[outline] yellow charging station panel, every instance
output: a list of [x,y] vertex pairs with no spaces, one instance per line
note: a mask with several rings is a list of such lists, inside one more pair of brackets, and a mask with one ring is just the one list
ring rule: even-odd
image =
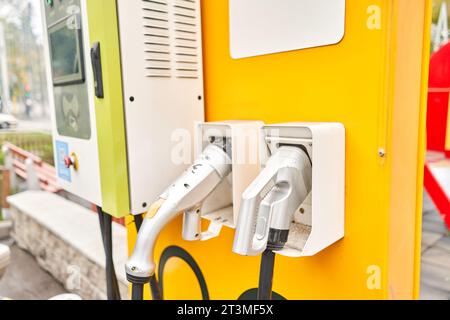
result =
[[[273,290],[285,299],[417,299],[419,292],[421,221],[424,146],[431,10],[431,0],[347,0],[345,35],[341,42],[335,45],[235,60],[230,57],[229,26],[229,0],[204,0],[202,4],[203,44],[206,108],[207,120],[257,119],[270,123],[303,121],[326,122],[342,122],[347,130],[346,191],[346,234],[344,239],[316,256],[297,259],[277,257]],[[182,220],[179,218],[166,227],[157,244],[156,259],[170,246],[180,247],[187,251],[200,268],[211,299],[237,299],[247,292],[250,297],[257,286],[260,258],[242,257],[232,253],[234,230],[225,229],[219,238],[206,242],[189,243],[181,239]],[[196,276],[185,259],[175,256],[167,260],[162,278],[165,299],[200,299],[203,295]],[[136,234],[130,217],[129,222],[130,252],[133,246]]]

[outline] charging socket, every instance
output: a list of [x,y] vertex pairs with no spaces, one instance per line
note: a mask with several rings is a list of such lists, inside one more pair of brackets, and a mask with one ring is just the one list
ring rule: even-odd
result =
[[339,123],[288,123],[264,126],[263,130],[260,159],[263,168],[271,156],[275,154],[279,148],[286,145],[299,147],[307,153],[312,163],[312,190],[310,194],[298,209],[291,227],[288,243],[284,249],[277,253],[291,257],[313,256],[344,237],[345,203],[345,127]]

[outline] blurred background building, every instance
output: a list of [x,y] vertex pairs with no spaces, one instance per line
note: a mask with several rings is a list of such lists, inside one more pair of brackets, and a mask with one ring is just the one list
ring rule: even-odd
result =
[[13,114],[19,118],[48,118],[48,105],[47,86],[45,74],[45,61],[43,51],[43,42],[40,11],[39,6],[39,0],[0,0],[0,92],[1,96],[0,109],[1,113]]

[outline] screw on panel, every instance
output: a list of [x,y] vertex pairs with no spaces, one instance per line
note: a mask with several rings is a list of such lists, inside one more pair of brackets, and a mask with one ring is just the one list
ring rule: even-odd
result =
[[384,158],[386,156],[386,152],[385,150],[381,148],[382,149],[379,149],[378,153],[379,157]]

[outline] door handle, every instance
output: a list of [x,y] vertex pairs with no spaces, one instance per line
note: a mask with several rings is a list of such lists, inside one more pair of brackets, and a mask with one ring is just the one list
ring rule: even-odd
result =
[[91,50],[91,60],[94,76],[95,96],[100,99],[104,99],[104,92],[103,79],[102,70],[101,55],[100,44],[99,42],[95,42],[92,47]]

